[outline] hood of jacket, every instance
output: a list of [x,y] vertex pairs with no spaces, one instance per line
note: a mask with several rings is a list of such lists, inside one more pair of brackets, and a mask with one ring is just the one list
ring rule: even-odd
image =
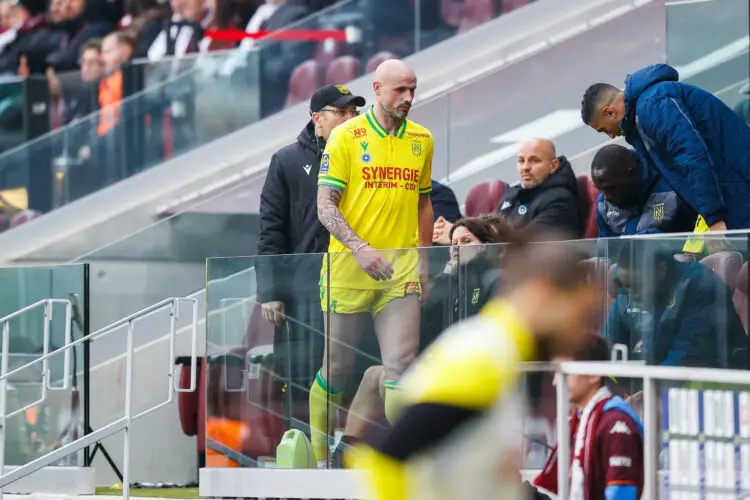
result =
[[325,140],[315,134],[315,129],[312,120],[310,120],[304,129],[298,134],[297,141],[303,148],[312,151],[320,160],[326,145]]
[[641,94],[647,89],[657,83],[664,82],[674,82],[679,81],[679,73],[672,67],[666,64],[658,64],[645,67],[627,76],[625,83],[624,97],[625,105],[625,117],[633,117],[637,101]]
[[537,187],[523,191],[536,194],[545,191],[557,188],[563,188],[578,196],[578,190],[576,176],[570,163],[565,156],[559,156],[558,160],[560,164],[559,168]]

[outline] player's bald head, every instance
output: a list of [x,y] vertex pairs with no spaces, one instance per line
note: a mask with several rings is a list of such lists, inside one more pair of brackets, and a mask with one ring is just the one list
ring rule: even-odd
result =
[[391,85],[393,82],[403,80],[414,80],[416,83],[416,75],[412,68],[405,62],[397,59],[390,59],[381,63],[376,69],[374,76],[374,82],[380,82],[385,85]]
[[396,120],[402,120],[408,115],[417,85],[417,80],[414,70],[406,63],[400,60],[390,59],[380,63],[375,72],[373,86],[376,98],[376,105],[380,107],[385,114]]

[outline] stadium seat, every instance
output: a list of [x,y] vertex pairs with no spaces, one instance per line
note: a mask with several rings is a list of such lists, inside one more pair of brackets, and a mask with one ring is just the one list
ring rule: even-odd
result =
[[330,64],[326,72],[325,84],[344,84],[356,78],[361,75],[361,65],[360,60],[352,56],[346,55],[334,59]]
[[315,60],[307,60],[295,68],[290,77],[288,94],[286,102],[287,107],[310,99],[314,93],[321,85],[320,79],[321,75],[321,71],[320,64]]
[[501,13],[506,14],[514,10],[529,4],[533,0],[501,0]]
[[742,266],[736,280],[736,284],[733,297],[733,302],[735,309],[739,315],[746,333],[750,332],[748,330],[750,319],[748,303],[748,264],[746,261]]
[[577,178],[579,197],[579,216],[581,220],[581,224],[584,229],[583,238],[598,238],[598,228],[596,218],[596,204],[599,193],[590,178],[586,175],[582,175]]
[[462,14],[458,27],[458,32],[464,32],[493,19],[498,15],[497,0],[465,0],[464,8]]
[[700,260],[700,263],[714,271],[732,290],[735,289],[737,279],[743,264],[741,254],[737,252],[728,251],[724,252],[718,252],[710,255]]
[[315,51],[314,59],[319,65],[321,69],[325,69],[333,60],[341,55],[341,43],[334,40],[328,40],[317,44]]
[[368,60],[366,64],[365,73],[369,73],[374,72],[379,65],[383,62],[390,59],[398,59],[398,56],[391,52],[385,51],[381,51],[373,56]]
[[441,17],[445,24],[454,28],[458,27],[461,21],[462,13],[464,10],[464,0],[441,0],[440,11]]
[[[200,358],[196,374],[196,390],[192,392],[179,392],[177,401],[179,417],[183,433],[188,436],[196,436],[197,451],[200,455],[205,455],[205,428],[206,396],[206,358]],[[182,366],[179,379],[179,388],[184,389],[190,388],[190,356],[178,357],[175,363]]]
[[472,217],[482,214],[495,213],[506,188],[506,184],[502,181],[490,180],[485,180],[472,187],[467,195],[466,202],[466,217]]

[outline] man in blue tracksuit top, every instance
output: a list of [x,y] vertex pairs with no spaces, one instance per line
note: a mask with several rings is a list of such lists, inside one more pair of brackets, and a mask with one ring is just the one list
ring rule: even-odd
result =
[[591,166],[591,178],[596,188],[601,192],[596,205],[596,213],[599,237],[614,237],[639,234],[689,232],[694,229],[697,213],[675,193],[660,174],[649,166],[647,160],[634,151],[621,145],[611,144],[599,149],[593,159]]
[[644,68],[628,76],[623,91],[609,84],[597,83],[586,90],[582,103],[582,119],[590,127],[611,137],[622,136],[643,156],[649,158],[676,193],[703,217],[713,232],[731,229],[750,228],[750,128],[727,105],[705,90],[679,82],[678,72],[668,65],[660,64]]

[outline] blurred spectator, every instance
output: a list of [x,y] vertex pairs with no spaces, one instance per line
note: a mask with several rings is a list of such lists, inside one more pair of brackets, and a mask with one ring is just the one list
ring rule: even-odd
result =
[[[171,17],[171,12],[169,0],[128,0],[125,10],[125,14],[120,20],[117,25],[118,29],[128,29],[136,33],[140,33],[143,27],[148,24],[154,27],[158,27],[163,22]],[[150,40],[152,41],[159,32],[158,28]]]
[[[734,108],[735,113],[739,116],[750,126],[750,97],[744,97]],[[750,84],[747,84],[741,89],[740,94],[743,95],[750,95]]]
[[747,366],[747,338],[740,319],[733,306],[731,290],[716,274],[704,265],[694,262],[677,262],[670,251],[658,249],[652,253],[636,252],[634,246],[624,245],[618,253],[615,280],[620,291],[618,297],[610,310],[605,327],[605,336],[612,343],[625,344],[636,357],[646,360],[648,364],[671,366],[692,366],[718,368],[743,368]]
[[[124,152],[120,150],[123,146],[122,141],[117,141],[115,132],[119,121],[123,87],[123,78],[121,70],[122,65],[132,57],[135,45],[135,39],[129,31],[116,31],[106,36],[103,41],[101,55],[105,75],[99,84],[99,119],[97,128],[96,153],[95,161],[101,182],[105,185],[123,178],[123,164]],[[83,157],[87,156],[85,146],[81,153]]]
[[597,199],[596,214],[600,237],[613,237],[625,235],[679,232],[692,232],[698,214],[672,190],[663,177],[649,167],[647,160],[634,151],[617,144],[612,144],[603,147],[596,152],[591,165],[591,177],[594,184],[601,193]]
[[750,142],[750,128],[727,105],[707,91],[678,81],[678,72],[668,65],[658,64],[638,70],[627,77],[624,91],[605,83],[594,84],[585,91],[581,107],[582,119],[590,127],[611,137],[622,136],[642,155],[652,162],[676,192],[701,215],[712,231],[750,228],[750,157],[748,146]]
[[102,62],[101,51],[102,39],[90,39],[82,46],[79,61],[80,71],[78,77],[60,79],[52,68],[48,68],[47,73],[53,105],[57,112],[53,113],[53,122],[52,129],[89,115],[98,109],[98,84],[103,75],[104,66]]
[[[219,28],[215,9],[215,5],[210,5],[203,0],[169,0],[173,13],[171,19],[166,21],[154,20],[145,23],[140,34],[136,53],[140,56],[144,55],[153,62],[169,56],[182,56],[186,54],[231,48],[231,44],[224,42],[214,41],[204,36],[205,31]],[[223,26],[227,28],[232,26]]]
[[[264,104],[263,115],[267,116],[283,108],[287,95],[290,75],[295,67],[311,57],[313,53],[314,44],[310,42],[300,42],[268,40],[264,42],[261,54],[261,63],[263,79]],[[271,31],[279,30],[308,16],[311,12],[305,7],[293,4],[285,0],[266,0],[266,4],[258,9],[265,8],[274,11],[260,23],[260,29]]]
[[57,25],[62,24],[65,20],[66,11],[67,5],[67,0],[51,0],[49,8],[49,17],[52,22]]
[[[11,5],[10,0],[2,0],[0,3],[0,35],[6,31],[11,28]],[[1,40],[0,44],[2,44]]]
[[[566,232],[575,237],[581,237],[582,225],[579,216],[579,206],[577,181],[571,165],[564,156],[557,157],[554,144],[546,139],[532,139],[523,143],[519,149],[517,165],[520,181],[510,185],[501,198],[497,212],[505,216],[517,227],[522,227],[527,225],[551,227]],[[435,224],[432,242],[444,245],[449,244],[450,223],[439,219]]]
[[47,64],[59,72],[77,69],[81,49],[88,40],[94,38],[100,38],[108,34],[114,27],[106,18],[106,13],[104,9],[104,2],[97,0],[65,0],[64,21],[59,25],[65,34],[60,49],[48,56]]
[[453,223],[462,218],[459,205],[453,190],[439,182],[433,179],[432,182],[432,194],[431,196],[435,220],[437,220],[441,217],[451,223]]
[[[603,377],[583,375],[568,375],[566,389],[573,410],[570,420],[570,475],[570,497],[601,500],[636,500],[640,498],[644,483],[644,457],[643,424],[630,406],[620,397],[613,394],[607,386]],[[571,358],[556,357],[556,361],[609,361],[610,350],[606,340],[596,334]],[[534,479],[534,484],[552,493],[559,494],[557,449],[555,448],[539,475]],[[555,376],[554,385],[559,382]],[[560,414],[557,418],[566,418]]]
[[48,56],[59,48],[63,36],[56,32],[47,19],[47,5],[46,0],[11,0],[11,6],[8,12],[8,22],[9,28],[0,37],[0,77],[10,75],[43,74],[46,66],[46,60]]

